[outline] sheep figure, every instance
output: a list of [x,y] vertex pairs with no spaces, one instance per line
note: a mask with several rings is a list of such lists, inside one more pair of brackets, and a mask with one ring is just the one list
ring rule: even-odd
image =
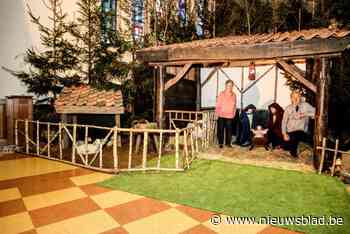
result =
[[[201,139],[205,137],[205,127],[202,120],[197,121],[197,124],[196,124],[192,122],[191,122],[187,124],[187,128],[193,128],[193,138],[196,139]],[[202,124],[202,128],[201,126]]]
[[92,154],[96,154],[99,150],[100,146],[102,143],[101,139],[97,139],[91,144],[85,144],[85,142],[81,141],[77,141],[77,152],[81,155],[83,155],[88,154],[88,155]]

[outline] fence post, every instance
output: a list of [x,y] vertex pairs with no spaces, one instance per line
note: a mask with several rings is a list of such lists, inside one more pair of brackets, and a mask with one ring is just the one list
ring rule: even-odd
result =
[[203,123],[203,128],[205,128],[204,131],[205,129],[205,134],[206,148],[208,148],[210,143],[209,142],[209,135],[208,128],[209,124],[208,121],[209,123],[208,118],[209,120],[208,112],[205,113],[206,118],[205,116],[205,121]]
[[85,140],[84,138],[85,146],[85,164],[88,165],[88,149],[87,151],[88,143],[88,126],[85,126]]
[[157,168],[159,169],[160,167],[161,159],[162,151],[163,137],[163,133],[161,130],[160,134],[159,145],[158,159],[157,164]]
[[15,123],[15,144],[17,148],[18,146],[18,121],[16,118]]
[[323,167],[324,160],[325,156],[326,146],[326,138],[324,137],[322,141],[322,150],[320,163],[319,168],[319,174],[321,174]]
[[76,148],[76,124],[74,124],[73,127],[73,136],[72,151],[72,162],[75,163],[76,163],[75,152],[76,154],[75,150],[76,152],[75,146]]
[[176,167],[176,169],[179,169],[179,131],[180,130],[176,129],[175,140],[175,149],[176,147],[175,151]]
[[168,112],[169,126],[170,131],[172,128],[172,116],[171,112]]
[[36,128],[37,126],[36,133],[36,149],[37,155],[40,155],[40,146],[39,148],[40,144],[40,135],[39,128],[40,130],[40,125],[39,121],[36,121]]
[[336,142],[335,150],[334,153],[332,166],[331,171],[331,176],[335,175],[334,174],[336,161],[339,145],[339,139],[337,139]]
[[147,163],[147,157],[148,141],[148,133],[146,130],[144,133],[144,139],[143,150],[142,165],[143,169],[146,169]]
[[118,170],[118,162],[117,147],[117,128],[114,128],[113,143],[113,153],[114,169],[117,170]]
[[196,120],[195,127],[196,134],[195,143],[196,153],[200,152],[199,151],[199,147],[198,138],[199,140],[198,133],[198,123]]
[[99,167],[102,168],[103,166],[102,158],[103,156],[103,145],[102,141],[99,145]]
[[133,133],[131,130],[129,133],[129,148],[128,163],[128,169],[132,168],[131,167],[132,159],[132,155],[133,149],[132,151],[133,145]]
[[190,134],[190,138],[191,152],[191,159],[193,159],[194,155],[194,146],[193,133],[193,129],[191,129]]
[[187,129],[185,130],[184,131],[184,147],[186,162],[187,162],[187,166],[189,169],[189,165],[188,154],[189,156],[188,150],[188,146],[187,141],[188,133]]
[[62,152],[63,154],[62,149],[62,124],[63,123],[59,122],[59,152],[60,160],[62,160]]
[[48,123],[47,128],[47,133],[48,145],[48,149],[47,147],[48,151],[48,156],[50,159],[50,145],[51,141],[50,137],[51,139],[50,128],[50,123]]
[[29,132],[28,125],[28,121],[26,118],[25,123],[25,136],[26,150],[26,154],[29,154],[29,137],[28,130]]

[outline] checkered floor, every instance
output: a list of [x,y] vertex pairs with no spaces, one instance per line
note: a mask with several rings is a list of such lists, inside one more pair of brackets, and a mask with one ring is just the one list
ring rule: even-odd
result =
[[266,225],[213,225],[208,221],[214,213],[185,206],[152,199],[126,192],[99,187],[95,183],[109,178],[113,175],[94,172],[89,170],[78,168],[65,164],[44,159],[14,155],[14,157],[8,157],[4,160],[0,160],[0,233],[85,233],[140,233],[145,234],[150,233],[154,234],[187,233],[197,234],[216,233],[259,233],[263,234],[288,233],[296,233],[287,230]]

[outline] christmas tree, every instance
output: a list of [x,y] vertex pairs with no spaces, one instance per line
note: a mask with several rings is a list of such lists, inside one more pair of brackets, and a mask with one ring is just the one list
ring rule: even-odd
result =
[[[100,0],[79,0],[77,3],[79,9],[76,21],[71,23],[70,27],[70,31],[77,42],[80,56],[79,57],[79,69],[82,76],[88,83],[96,87],[105,88],[110,88],[110,81],[119,80],[126,78],[129,72],[129,67],[128,63],[123,61],[122,56],[130,48],[129,43],[118,35],[115,25],[115,18],[116,12],[115,7],[111,6],[109,11],[103,11],[102,5]],[[112,3],[116,4],[116,1],[102,1],[102,4],[108,3],[111,5]]]

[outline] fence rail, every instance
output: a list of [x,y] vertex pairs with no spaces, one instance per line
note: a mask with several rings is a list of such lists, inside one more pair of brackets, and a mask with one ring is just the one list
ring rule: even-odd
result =
[[[205,146],[206,138],[202,138],[198,137],[198,126],[203,123],[194,122],[192,126],[180,129],[146,129],[124,128],[113,127],[113,128],[90,125],[45,122],[26,120],[15,120],[15,144],[22,152],[83,167],[101,171],[115,173],[123,171],[146,171],[150,170],[167,171],[182,171],[189,167],[199,151]],[[142,154],[138,155],[135,144],[136,140],[140,135],[143,140],[142,149]],[[163,166],[163,159],[173,157],[174,163],[170,165],[166,162],[166,166]],[[118,137],[122,137],[124,143],[122,147],[118,146]],[[157,153],[152,154],[149,149],[152,142]],[[91,143],[93,137],[96,137],[95,143]],[[95,136],[98,131],[98,138]]]
[[338,138],[335,142],[335,147],[334,149],[330,148],[327,147],[327,138],[324,137],[322,140],[322,146],[317,146],[316,148],[319,150],[321,150],[321,156],[319,170],[318,172],[320,175],[324,167],[324,163],[325,157],[327,151],[333,153],[332,163],[331,170],[331,176],[333,176],[335,171],[336,161],[338,153],[340,154],[349,155],[350,155],[350,153],[345,151],[339,150],[339,142]]
[[216,130],[217,118],[215,114],[214,110],[198,111],[193,111],[171,110],[165,111],[168,121],[169,129],[178,129],[176,122],[185,122],[195,124],[199,127],[195,130],[198,137],[199,135],[203,139],[202,144],[202,148],[208,148],[210,144],[215,143],[216,139]]

